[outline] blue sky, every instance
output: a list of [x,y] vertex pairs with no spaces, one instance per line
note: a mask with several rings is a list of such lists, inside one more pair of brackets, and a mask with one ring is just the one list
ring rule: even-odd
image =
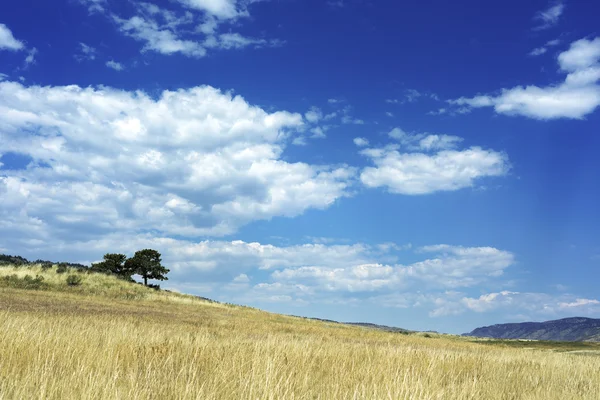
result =
[[159,250],[172,273],[162,287],[285,313],[341,320],[372,322],[414,329],[461,333],[482,325],[512,321],[544,320],[578,315],[600,317],[600,159],[597,155],[600,144],[600,34],[597,23],[600,6],[589,2],[445,2],[265,0],[177,0],[152,2],[103,0],[25,0],[0,7],[0,252],[28,257],[92,263],[108,252],[132,253],[147,246]]

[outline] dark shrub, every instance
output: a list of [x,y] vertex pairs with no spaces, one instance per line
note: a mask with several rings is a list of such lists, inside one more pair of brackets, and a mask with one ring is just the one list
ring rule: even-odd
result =
[[0,277],[0,282],[5,286],[22,289],[42,289],[47,288],[48,285],[44,282],[44,278],[38,275],[35,278],[30,275],[26,275],[22,278],[19,278],[16,274]]
[[67,276],[66,283],[70,286],[80,286],[83,280],[81,276],[72,274]]

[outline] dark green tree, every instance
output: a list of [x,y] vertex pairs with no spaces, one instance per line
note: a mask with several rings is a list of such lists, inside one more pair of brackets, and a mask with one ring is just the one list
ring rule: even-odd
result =
[[136,272],[126,265],[127,256],[123,254],[104,254],[104,259],[101,263],[92,264],[91,270],[93,271],[105,273],[112,274],[116,275],[125,279],[131,279],[131,275],[132,275]]
[[165,276],[170,270],[161,265],[161,255],[158,251],[150,249],[146,249],[137,251],[133,257],[128,259],[125,263],[125,268],[132,271],[135,274],[141,275],[144,281],[144,285],[148,287],[148,279],[162,280],[167,280],[169,279]]

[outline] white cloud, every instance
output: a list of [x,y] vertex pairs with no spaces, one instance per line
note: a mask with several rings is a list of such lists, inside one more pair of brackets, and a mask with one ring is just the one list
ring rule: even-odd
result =
[[292,144],[298,146],[304,146],[308,145],[308,139],[304,136],[298,136],[292,140]]
[[122,64],[113,60],[109,60],[111,61],[106,62],[106,66],[117,71],[123,71],[125,68]]
[[422,93],[415,89],[408,89],[405,91],[405,95],[406,101],[411,103],[416,101],[416,100],[422,96]]
[[107,0],[79,0],[79,1],[82,5],[87,6],[88,10],[90,14],[98,12],[98,13],[102,13],[105,12],[105,8],[107,4]]
[[600,57],[600,37],[598,37],[593,40],[583,39],[573,42],[568,50],[561,53],[558,57],[559,64],[562,70],[570,73],[584,71],[591,67],[597,67]]
[[206,55],[206,50],[200,43],[190,40],[181,40],[173,30],[167,27],[162,27],[154,21],[145,19],[139,16],[135,16],[127,20],[116,18],[114,19],[119,23],[121,32],[135,39],[146,43],[142,51],[155,51],[162,54],[168,55],[176,53],[181,53],[187,56],[199,58]]
[[364,147],[369,145],[369,141],[365,138],[358,137],[353,139],[354,144],[359,147]]
[[365,124],[364,120],[357,118],[356,118],[351,115],[352,109],[351,105],[346,105],[341,111],[341,122],[344,124],[350,124],[361,125]]
[[401,144],[403,148],[412,151],[428,151],[452,149],[456,147],[463,139],[456,136],[441,134],[429,134],[425,133],[415,134],[410,134],[398,127],[391,130],[387,135]]
[[293,139],[292,144],[299,146],[304,146],[308,145],[308,139],[323,139],[327,137],[326,132],[332,127],[329,125],[315,126],[318,122],[324,119],[322,111],[317,107],[312,107],[309,111],[304,114],[304,119],[309,123],[308,129],[302,127],[303,134]]
[[415,89],[405,89],[404,92],[404,99],[400,100],[395,98],[390,98],[384,101],[388,104],[400,104],[413,103],[417,101],[422,98],[431,99],[439,101],[439,97],[434,93],[426,92],[422,92]]
[[559,303],[559,307],[562,308],[577,308],[585,306],[596,306],[600,305],[600,301],[593,299],[586,299],[578,298],[573,301],[569,302],[563,302]]
[[427,292],[417,291],[383,294],[370,298],[370,302],[380,306],[401,308],[422,307],[429,309],[429,317],[443,317],[462,314],[466,312],[483,313],[495,313],[498,320],[500,314],[503,318],[513,320],[517,318],[521,320],[544,319],[553,319],[581,315],[596,316],[600,314],[600,301],[593,299],[582,299],[567,294],[553,295],[537,292],[522,292],[505,290],[498,292],[485,293],[477,297],[470,297],[463,292],[450,289],[443,292]]
[[96,48],[95,48],[84,43],[80,42],[79,45],[79,53],[74,56],[74,58],[78,61],[90,60],[94,60],[96,58],[97,52]]
[[344,115],[343,117],[342,115],[341,122],[344,124],[350,124],[361,125],[365,124],[364,120],[356,118],[354,118],[348,115]]
[[417,289],[472,287],[499,276],[514,263],[514,254],[489,247],[468,248],[444,245],[423,247],[420,253],[434,253],[437,257],[407,265],[396,264],[390,265],[374,262],[323,266],[320,262],[312,265],[281,269],[273,272],[272,277],[275,281],[289,285],[294,284],[312,288],[314,292],[386,292],[398,290],[413,292]]
[[136,12],[133,16],[124,17],[111,11],[106,0],[79,0],[92,12],[101,12],[116,23],[121,33],[143,43],[142,52],[152,51],[165,55],[181,54],[188,57],[199,58],[207,56],[207,49],[219,49],[223,50],[240,49],[250,47],[257,48],[282,46],[284,42],[277,39],[268,39],[247,37],[232,31],[219,33],[219,28],[224,24],[240,24],[238,17],[249,17],[248,6],[256,1],[218,0],[177,0],[188,9],[184,11],[173,11],[151,3],[141,2],[134,4]]
[[322,127],[318,126],[318,127],[311,128],[311,130],[310,130],[312,134],[311,138],[324,139],[326,136],[325,132],[329,129],[328,128],[327,126]]
[[433,135],[428,135],[419,141],[419,147],[424,150],[428,151],[448,149],[456,147],[463,139],[456,136],[431,134]]
[[547,48],[545,47],[540,47],[532,50],[529,54],[531,56],[538,56],[543,54],[547,52]]
[[208,48],[216,48],[228,50],[229,49],[240,49],[251,46],[255,48],[268,47],[275,47],[280,46],[284,43],[279,40],[270,40],[246,37],[243,36],[238,33],[227,33],[221,34],[218,37],[210,36],[204,41],[203,45]]
[[27,68],[32,65],[36,63],[35,58],[38,53],[38,51],[35,47],[29,50],[28,49],[28,54],[25,59],[25,64],[24,68]]
[[470,98],[463,97],[455,100],[450,100],[449,103],[470,108],[493,107],[498,114],[520,115],[536,119],[545,120],[561,118],[581,119],[593,112],[600,104],[600,86],[598,82],[600,78],[600,37],[593,40],[582,39],[572,43],[569,49],[558,56],[558,61],[562,71],[567,73],[565,81],[561,84],[544,87],[540,87],[532,85],[525,87],[520,86],[510,89],[502,89],[500,95],[481,95]]
[[323,117],[323,114],[321,110],[317,107],[311,107],[311,108],[305,115],[306,120],[311,123],[316,123],[320,121]]
[[400,128],[398,127],[394,128],[388,133],[388,136],[394,139],[402,139],[402,138],[410,136],[409,134],[408,134]]
[[[514,263],[514,256],[509,252],[487,247],[468,248],[444,245],[431,246],[421,249],[420,254],[434,254],[432,258],[406,265],[384,263],[397,260],[397,255],[408,250],[406,246],[389,245],[381,246],[371,246],[359,243],[346,245],[304,244],[289,246],[279,246],[239,241],[203,241],[199,243],[165,238],[136,237],[125,241],[113,236],[100,241],[73,243],[68,247],[83,249],[101,254],[107,248],[126,253],[145,247],[164,249],[163,258],[172,270],[174,283],[192,281],[196,277],[204,281],[211,275],[211,282],[232,282],[240,284],[249,282],[248,273],[253,270],[253,276],[269,271],[270,276],[260,279],[252,278],[257,283],[249,290],[252,295],[288,296],[292,299],[310,302],[341,301],[348,294],[362,292],[377,296],[400,291],[409,295],[429,290],[472,287],[495,279]],[[249,294],[237,293],[236,295],[245,296]]]
[[600,313],[600,301],[593,299],[588,299],[576,298],[571,295],[563,294],[555,296],[544,293],[501,291],[482,295],[476,298],[464,297],[458,301],[460,305],[459,308],[460,312],[468,310],[480,313],[498,310],[502,310],[514,313],[528,313],[532,315],[545,315],[549,316],[565,315],[565,313],[573,313],[579,315],[587,315]]
[[426,114],[431,115],[442,115],[447,114],[451,115],[462,114],[470,112],[470,109],[461,108],[456,110],[448,110],[447,108],[441,107],[443,108],[440,108],[436,111],[430,111]]
[[250,281],[249,277],[245,274],[241,274],[239,275],[233,279],[233,282],[238,283],[247,283]]
[[[473,186],[476,180],[484,177],[499,176],[505,175],[509,168],[508,160],[505,154],[475,147],[464,150],[452,150],[463,139],[455,136],[445,135],[410,135],[396,127],[387,135],[399,141],[401,145],[389,145],[382,148],[373,148],[362,150],[361,153],[372,161],[376,166],[364,168],[360,176],[362,183],[369,187],[386,187],[391,193],[411,195],[427,194],[439,191],[451,191]],[[401,146],[406,150],[415,152],[400,152]],[[434,154],[426,153],[432,151],[439,151]]]
[[202,11],[221,19],[231,19],[248,14],[242,9],[238,9],[238,1],[234,0],[177,0],[181,3],[190,8]]
[[547,52],[549,47],[558,46],[556,45],[560,44],[560,40],[559,39],[555,39],[547,42],[544,46],[533,49],[529,54],[531,56],[538,56],[546,53]]
[[542,30],[547,29],[557,24],[561,15],[563,14],[565,8],[564,3],[560,2],[556,2],[545,10],[539,12],[534,16],[534,20],[539,22],[539,25],[535,26],[533,30]]
[[32,227],[31,219],[38,221],[40,235],[88,236],[110,231],[135,233],[151,229],[157,232],[190,236],[231,234],[247,222],[281,216],[293,217],[311,208],[324,209],[346,194],[356,172],[347,166],[321,166],[282,161],[282,154],[294,131],[302,126],[302,115],[286,112],[268,113],[238,97],[207,86],[175,91],[164,91],[156,100],[141,92],[127,92],[109,88],[51,87],[26,87],[13,82],[0,82],[0,153],[15,151],[31,156],[34,164],[26,170],[5,172],[0,179],[0,187],[4,200],[0,215],[7,225],[22,223]]
[[[256,48],[281,46],[283,42],[279,40],[245,37],[238,33],[232,32],[217,34],[218,21],[210,18],[200,25],[196,34],[184,39],[180,26],[190,25],[195,21],[191,13],[178,17],[172,12],[149,4],[141,9],[142,14],[124,20],[114,15],[113,18],[119,25],[121,32],[135,39],[146,43],[141,51],[154,51],[166,55],[180,53],[189,57],[200,58],[206,56],[208,49],[220,49],[224,50],[239,49],[250,47]],[[160,17],[163,21],[162,25],[158,22]]]
[[10,29],[4,24],[0,23],[0,50],[7,50],[16,51],[23,50],[25,47],[23,43],[15,38],[12,33]]

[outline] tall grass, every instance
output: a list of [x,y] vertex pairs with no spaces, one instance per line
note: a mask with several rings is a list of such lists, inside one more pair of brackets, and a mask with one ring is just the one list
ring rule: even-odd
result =
[[[143,298],[127,299],[117,296],[83,295],[66,290],[36,291],[0,287],[0,399],[311,399],[598,399],[600,392],[600,357],[552,351],[484,345],[456,337],[405,335],[271,314],[257,310],[206,302],[189,297],[149,290]],[[87,285],[91,280],[111,277],[86,275]],[[118,281],[125,286],[139,286]]]

